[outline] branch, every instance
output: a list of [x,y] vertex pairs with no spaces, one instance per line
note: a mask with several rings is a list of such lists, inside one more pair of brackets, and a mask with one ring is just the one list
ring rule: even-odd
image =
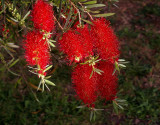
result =
[[63,28],[54,15],[53,16],[61,30],[63,31]]
[[71,4],[77,11],[79,19],[80,26],[81,28],[81,18],[80,11],[79,10],[71,0],[68,1],[71,3]]
[[84,12],[86,12],[90,18],[92,21],[93,19],[93,17],[91,15],[84,7],[80,2],[78,2],[84,10]]

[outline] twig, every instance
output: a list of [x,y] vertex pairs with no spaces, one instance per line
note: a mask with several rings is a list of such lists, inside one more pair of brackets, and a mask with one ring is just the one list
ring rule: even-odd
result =
[[58,24],[61,30],[63,31],[63,28],[54,15],[53,16],[54,18]]
[[86,10],[80,2],[78,2],[84,10],[84,12],[86,12],[90,18],[92,21],[93,19],[93,18],[90,13]]
[[59,12],[58,21],[60,20],[61,11],[62,7],[62,0],[60,0],[59,8]]
[[69,0],[69,1],[74,8],[76,9],[78,14],[80,27],[81,27],[81,18],[80,11],[79,10],[71,0]]
[[34,96],[37,102],[40,102],[38,98],[31,88],[30,85],[29,85],[27,80],[26,79],[24,74],[23,73],[22,69],[21,68],[22,75],[21,76],[24,80],[28,88],[30,89]]

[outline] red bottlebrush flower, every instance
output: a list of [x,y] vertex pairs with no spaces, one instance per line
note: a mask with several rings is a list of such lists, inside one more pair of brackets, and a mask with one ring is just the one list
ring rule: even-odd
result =
[[113,64],[115,60],[118,61],[120,51],[119,53],[119,43],[116,36],[113,31],[109,25],[110,24],[109,21],[108,21],[104,18],[99,18],[101,19],[97,19],[94,21],[93,22],[94,25],[91,28],[91,32],[93,40],[94,48],[95,52],[103,59],[111,61]]
[[45,74],[44,72],[43,74],[43,70],[45,70],[47,65],[49,64],[50,57],[48,45],[46,40],[42,38],[44,37],[43,36],[40,32],[36,31],[31,31],[33,32],[27,32],[29,33],[25,36],[26,40],[25,38],[23,46],[25,50],[25,55],[26,61],[27,61],[29,65],[33,66],[36,65],[40,68],[39,73],[40,74],[46,75]]
[[83,102],[89,106],[94,106],[93,104],[95,101],[97,97],[95,91],[96,93],[96,77],[93,73],[93,75],[89,80],[90,75],[92,71],[92,67],[88,65],[78,65],[74,70],[72,74],[72,83],[74,83],[74,88],[78,96]]
[[84,56],[85,57],[86,57],[90,55],[93,55],[93,50],[92,52],[93,48],[92,39],[90,33],[88,29],[88,25],[84,25],[84,27],[82,28],[80,27],[75,30],[75,31],[79,36],[79,41],[80,39],[82,46],[83,44]]
[[64,53],[68,55],[68,59],[72,62],[73,61],[78,62],[91,54],[91,55],[93,54],[92,49],[93,46],[92,45],[90,36],[87,26],[87,25],[83,27],[85,28],[78,28],[74,30],[69,30],[68,32],[64,33],[61,40],[59,40],[60,48],[60,50],[64,52]]
[[58,41],[60,45],[60,50],[66,54],[68,55],[68,59],[72,62],[73,61],[77,61],[81,60],[84,53],[83,48],[83,47],[80,40],[79,39],[78,35],[72,30],[69,30],[69,31],[63,34],[62,39]]
[[54,21],[54,15],[53,15],[54,13],[52,9],[52,6],[42,0],[37,0],[35,4],[34,5],[32,12],[32,20],[34,24],[34,26],[35,28],[49,32],[53,30],[55,22]]
[[118,80],[115,74],[113,76],[112,74],[114,70],[114,65],[110,62],[101,62],[97,64],[97,68],[105,72],[103,74],[98,76],[97,85],[98,93],[101,97],[106,99],[106,101],[110,100],[114,100],[116,97],[116,92],[117,94],[116,88],[117,90],[117,84]]

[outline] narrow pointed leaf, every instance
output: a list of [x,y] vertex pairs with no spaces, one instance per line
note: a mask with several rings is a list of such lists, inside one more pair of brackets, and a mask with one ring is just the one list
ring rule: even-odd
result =
[[87,0],[77,0],[77,2],[87,2]]
[[92,70],[91,74],[90,75],[89,80],[92,76],[94,71]]
[[115,74],[116,70],[116,68],[115,68],[112,74],[113,76]]
[[95,72],[101,75],[101,73],[103,73],[105,72],[99,69],[95,68]]
[[49,85],[56,86],[54,83],[50,81],[45,79],[45,82]]
[[119,59],[117,60],[121,62],[122,61],[126,61],[123,59]]
[[98,59],[100,57],[98,56],[94,58],[94,61]]
[[21,21],[24,21],[29,15],[31,11],[28,11],[26,15],[25,15]]
[[119,104],[117,105],[120,109],[124,110],[124,108],[120,105]]
[[123,68],[127,67],[123,64],[119,64],[120,67],[125,67]]
[[83,21],[91,25],[92,25],[94,24],[90,21],[83,19],[82,18]]
[[14,44],[15,43],[7,43],[8,46],[14,48],[19,48],[19,46]]
[[113,106],[116,114],[118,114],[118,108],[114,100],[113,102]]
[[92,121],[93,115],[93,111],[91,111],[90,116],[90,121]]
[[51,42],[48,43],[53,47],[57,47]]
[[100,11],[88,11],[91,13],[96,14],[100,13]]
[[19,59],[15,60],[9,67],[10,68],[16,64],[19,60]]
[[115,68],[119,73],[120,71],[120,70],[117,62],[115,62]]
[[87,106],[85,105],[81,105],[83,106],[79,106],[76,108],[83,108]]
[[114,15],[116,13],[106,13],[102,14],[92,15],[95,17],[106,17]]
[[85,6],[87,9],[99,7],[103,7],[107,5],[103,4],[93,4],[91,5]]
[[45,72],[49,70],[52,66],[52,65],[48,66],[44,71]]
[[44,78],[47,79],[51,78],[51,76],[47,76],[47,77]]
[[90,1],[83,3],[84,4],[96,4],[98,2],[96,1]]
[[19,22],[19,21],[11,17],[10,18],[10,19],[17,23]]
[[54,40],[49,40],[49,42],[57,42]]

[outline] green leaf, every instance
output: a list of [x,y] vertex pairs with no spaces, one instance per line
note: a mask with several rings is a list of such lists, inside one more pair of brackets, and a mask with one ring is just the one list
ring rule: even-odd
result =
[[124,110],[124,107],[122,106],[128,106],[127,101],[126,100],[118,99],[118,98],[114,100],[113,103],[113,104],[116,114],[118,114],[118,110],[121,109],[119,110]]
[[129,61],[125,61],[125,59],[120,59],[118,60],[119,64],[125,64],[129,63]]
[[117,98],[116,99],[115,98],[116,102],[120,102],[120,103],[124,102],[128,102],[126,100]]
[[122,59],[118,59],[119,63],[120,62],[124,61],[123,62],[126,60]]
[[98,56],[94,58],[94,61],[98,59],[100,57]]
[[57,42],[54,40],[49,40],[49,42]]
[[52,65],[48,66],[44,71],[45,72],[49,70],[52,66]]
[[87,0],[74,0],[77,2],[87,2]]
[[98,59],[98,60],[93,61],[96,63],[100,61],[102,59]]
[[14,86],[16,88],[18,84],[21,84],[22,77],[20,78],[19,78]]
[[119,0],[110,0],[114,2],[119,2]]
[[93,109],[90,114],[90,121],[92,121],[93,115]]
[[124,110],[124,109],[121,105],[117,104],[117,105],[120,109]]
[[77,108],[85,108],[86,106],[87,105],[84,105],[76,107]]
[[127,67],[123,64],[119,64],[119,66],[124,68]]
[[45,82],[50,85],[55,86],[57,86],[52,82],[50,81],[45,79]]
[[90,75],[89,80],[92,76],[94,71],[92,70],[91,74]]
[[11,17],[10,18],[10,19],[17,23],[19,22],[19,21]]
[[84,4],[96,4],[98,2],[96,1],[90,1],[83,3]]
[[57,47],[51,42],[48,43],[53,47]]
[[92,15],[95,17],[106,17],[114,15],[116,13],[106,13],[102,14]]
[[20,76],[20,75],[13,72],[9,69],[8,70],[9,72],[14,75],[19,76]]
[[90,21],[83,19],[82,18],[83,21],[91,25],[92,25],[94,24]]
[[14,44],[15,43],[7,43],[8,46],[14,48],[19,48],[19,46]]
[[90,8],[103,7],[107,5],[104,4],[95,4],[86,6],[84,7],[88,9]]
[[120,71],[119,66],[117,62],[115,62],[115,68],[119,73]]
[[25,15],[21,21],[24,21],[29,15],[31,11],[28,11],[26,15]]
[[58,6],[58,5],[52,2],[53,6]]
[[130,62],[128,61],[124,61],[126,62],[120,62],[120,64],[126,64]]
[[95,14],[100,13],[100,11],[93,11],[89,10],[89,12]]
[[113,102],[113,106],[116,114],[118,114],[118,108],[114,100]]
[[115,68],[112,74],[113,76],[115,74],[116,70],[116,68]]
[[44,78],[47,79],[51,78],[51,76],[47,76],[47,77]]
[[9,67],[10,68],[16,64],[19,60],[19,59],[15,60]]
[[0,10],[0,14],[1,14],[5,11],[3,9],[1,12]]
[[100,74],[104,72],[103,71],[99,69],[95,68],[94,67],[94,71],[100,75],[102,75]]

